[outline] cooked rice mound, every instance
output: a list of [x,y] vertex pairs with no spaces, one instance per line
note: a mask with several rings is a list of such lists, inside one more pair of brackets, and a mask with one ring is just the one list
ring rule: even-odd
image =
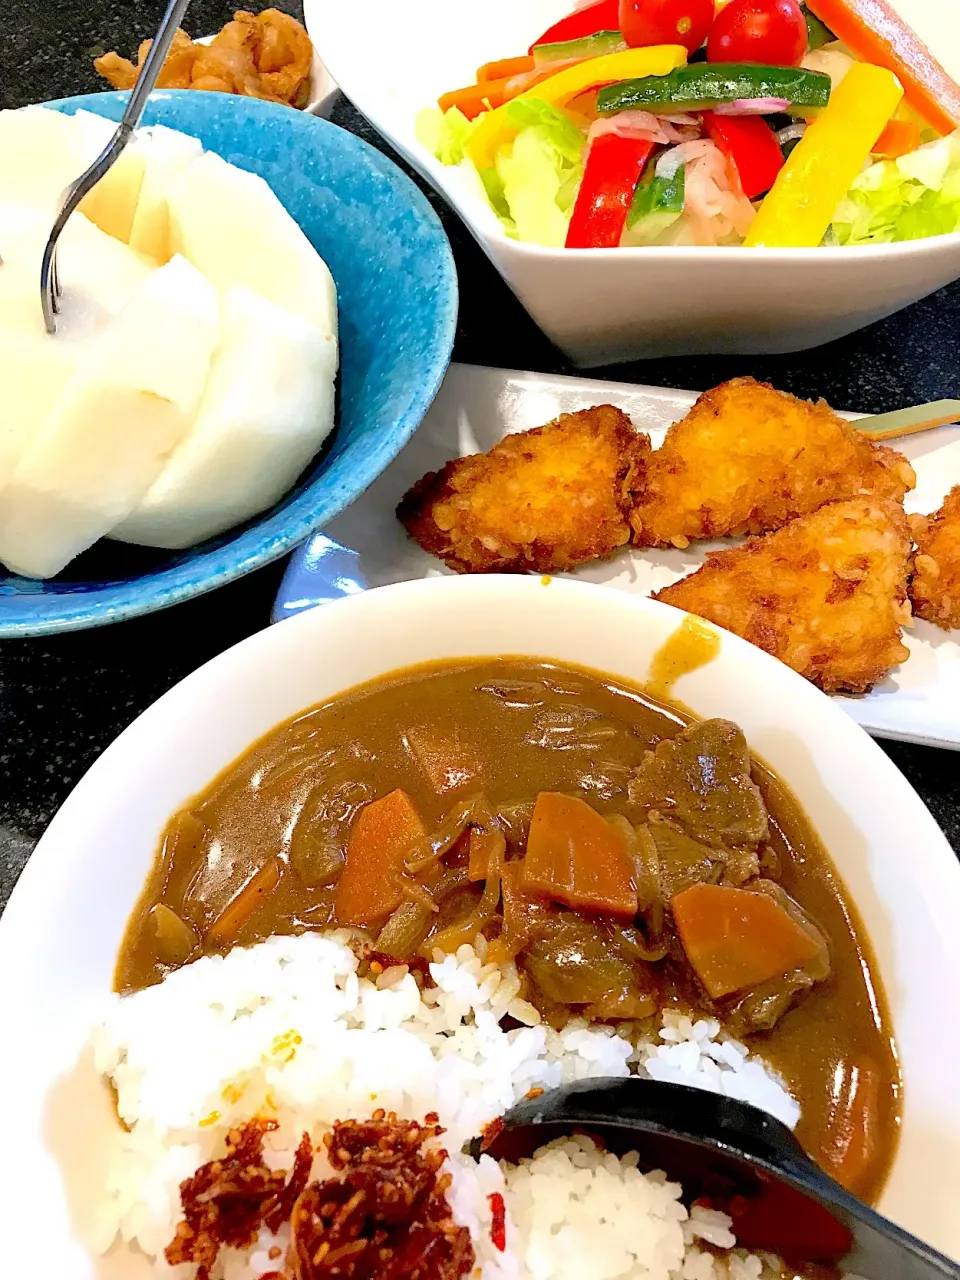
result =
[[955,486],[949,493],[938,511],[929,516],[910,516],[910,528],[917,546],[914,562],[914,571],[909,590],[914,612],[917,616],[946,630],[960,629],[960,486]]
[[826,691],[864,692],[910,655],[901,638],[901,627],[911,622],[907,583],[911,544],[904,511],[895,502],[866,498],[831,504],[764,537],[755,538],[734,549],[710,553],[701,569],[656,593],[655,598],[702,617],[737,634],[776,657]]
[[[759,1280],[761,1260],[731,1249],[729,1218],[681,1204],[681,1188],[658,1173],[642,1175],[631,1157],[618,1160],[579,1137],[553,1144],[516,1168],[460,1155],[463,1145],[532,1089],[595,1076],[637,1076],[687,1083],[763,1107],[793,1126],[799,1110],[777,1079],[712,1021],[666,1014],[657,1040],[635,1047],[609,1027],[572,1022],[560,1033],[541,1023],[535,1010],[522,999],[515,966],[486,964],[471,946],[435,960],[423,991],[404,965],[362,978],[349,933],[282,937],[185,966],[154,987],[111,1000],[92,1036],[97,1068],[113,1086],[122,1123],[102,1203],[96,1249],[105,1253],[118,1238],[154,1259],[156,1276],[191,1280],[196,1270],[186,1264],[171,1271],[162,1257],[185,1217],[180,1188],[209,1162],[225,1160],[243,1127],[256,1117],[262,1150],[247,1155],[258,1189],[256,1240],[244,1250],[222,1249],[210,1272],[211,1280],[249,1280],[282,1270],[290,1242],[289,1222],[271,1230],[307,1134],[314,1149],[312,1180],[338,1177],[327,1147],[336,1122],[370,1119],[380,1108],[421,1125],[438,1113],[451,1183],[446,1193],[455,1223],[468,1229],[482,1280],[614,1280]],[[499,1022],[507,1014],[519,1024],[505,1031]],[[498,1196],[503,1198],[501,1223],[494,1222]]]
[[450,461],[441,470],[424,476],[403,498],[396,513],[411,537],[457,572],[561,572],[587,561],[608,556],[630,540],[629,514],[635,490],[642,485],[650,438],[635,432],[627,416],[608,404],[562,416],[544,427],[508,436],[489,452]]
[[807,402],[749,378],[738,378],[703,393],[686,416],[670,428],[661,447],[652,453],[646,469],[646,481],[631,516],[634,545],[686,547],[692,540],[770,532],[831,502],[869,494],[898,501],[915,485],[915,474],[907,459],[892,449],[874,443],[824,404]]

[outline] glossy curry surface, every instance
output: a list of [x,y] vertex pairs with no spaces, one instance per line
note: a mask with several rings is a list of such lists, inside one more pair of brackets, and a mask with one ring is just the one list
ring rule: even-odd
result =
[[[889,1018],[866,931],[830,860],[786,786],[747,753],[738,730],[724,721],[692,723],[690,714],[598,673],[526,659],[485,659],[417,667],[356,689],[273,729],[170,820],[143,895],[128,925],[115,977],[119,991],[142,988],[188,960],[269,937],[342,923],[344,868],[364,808],[398,791],[427,834],[408,858],[403,906],[370,926],[372,947],[387,958],[422,964],[436,946],[453,948],[482,930],[492,947],[517,960],[529,999],[553,1022],[577,1015],[616,1022],[625,1034],[650,1034],[664,1005],[717,1018],[779,1072],[802,1107],[798,1138],[825,1169],[865,1199],[877,1197],[895,1152],[900,1114],[900,1078]],[[821,943],[822,956],[782,979],[712,1000],[685,953],[670,906],[677,892],[703,883],[766,892]],[[521,878],[538,795],[585,800],[636,851],[651,850],[657,888],[640,891],[636,920],[531,893]],[[476,873],[475,856],[502,858]],[[763,834],[749,828],[758,807],[763,816]]]

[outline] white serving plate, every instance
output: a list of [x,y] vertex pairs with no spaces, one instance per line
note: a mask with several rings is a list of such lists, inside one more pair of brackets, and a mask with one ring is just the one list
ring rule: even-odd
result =
[[[92,1010],[109,989],[120,939],[169,815],[274,724],[357,683],[412,663],[470,655],[527,654],[580,663],[636,681],[647,679],[652,658],[685,615],[655,601],[581,583],[528,577],[488,576],[403,583],[311,610],[247,639],[190,675],[139,717],[93,765],[48,827],[0,919],[0,970],[5,986],[0,1082],[8,1158],[0,1162],[0,1220],[6,1225],[3,1276],[65,1280],[130,1280],[143,1274],[125,1259],[94,1266],[82,1243],[116,1121],[103,1088],[98,1090],[88,1061],[77,1064]],[[704,716],[727,715],[741,724],[752,747],[792,788],[837,864],[873,940],[894,1023],[906,1084],[902,1140],[880,1207],[888,1217],[960,1259],[960,1218],[955,1209],[960,1180],[960,1097],[954,1084],[960,1052],[960,951],[960,867],[932,818],[898,770],[839,707],[786,667],[732,635],[724,634],[715,660],[676,682],[676,697]]]
[[[452,457],[488,450],[507,433],[542,425],[562,413],[610,401],[629,414],[637,428],[650,433],[656,447],[670,424],[681,417],[696,397],[693,392],[453,364],[421,428],[386,472],[362,496],[324,531],[329,538],[358,554],[350,563],[316,553],[328,542],[323,534],[296,553],[275,614],[281,617],[298,606],[368,586],[450,574],[443,565],[408,539],[393,513],[402,494],[425,473],[439,468]],[[904,637],[912,657],[866,696],[833,698],[860,724],[876,736],[960,749],[960,632],[948,633],[918,619]],[[622,551],[610,561],[584,566],[571,575],[583,581],[609,584],[632,594],[647,595],[702,565],[706,552],[728,543],[694,543],[687,551]],[[936,509],[951,486],[960,482],[960,426],[954,425],[892,443],[911,459],[919,481],[906,500],[907,511],[927,513]]]
[[[445,91],[474,82],[476,68],[483,62],[522,53],[549,25],[574,7],[571,0],[412,0],[372,0],[364,6],[304,0],[305,21],[318,50],[342,90],[381,133],[451,203],[493,263],[538,324],[577,365],[588,367],[636,358],[703,353],[771,353],[801,350],[844,336],[931,293],[960,275],[960,233],[899,244],[842,249],[636,248],[617,250],[554,250],[510,239],[476,188],[476,175],[442,165],[415,140],[415,115]],[[937,14],[941,28],[960,36],[960,6],[940,2]],[[897,0],[904,14],[916,4],[929,7],[935,0]]]

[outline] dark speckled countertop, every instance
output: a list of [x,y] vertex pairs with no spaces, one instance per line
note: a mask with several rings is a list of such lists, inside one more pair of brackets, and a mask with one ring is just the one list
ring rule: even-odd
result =
[[[212,595],[146,619],[71,636],[0,643],[0,902],[2,906],[38,838],[74,784],[118,732],[175,682],[225,648],[266,625],[283,564],[272,566]],[[779,357],[671,359],[594,371],[600,377],[701,389],[737,374],[751,374],[804,397],[824,396],[837,406],[872,413],[943,396],[960,397],[957,337],[960,327],[959,283],[860,334],[812,352]],[[112,47],[127,55],[154,29],[164,4],[157,0],[5,0],[0,41],[0,108],[102,88],[92,69],[91,57]],[[553,372],[571,372],[563,358],[534,326],[454,216],[431,194],[453,243],[461,281],[461,314],[454,358],[459,361]],[[884,747],[919,792],[960,854],[960,758],[953,753],[892,743]],[[232,6],[207,0],[191,5],[187,26],[193,35],[216,30],[229,18]],[[333,120],[387,150],[346,102],[339,102]]]

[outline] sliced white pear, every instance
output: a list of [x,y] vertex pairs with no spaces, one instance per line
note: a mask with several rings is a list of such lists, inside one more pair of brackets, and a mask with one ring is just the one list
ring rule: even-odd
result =
[[47,335],[0,329],[0,490],[6,482],[41,424],[59,399],[80,358],[80,352],[76,344],[61,342]]
[[223,298],[220,345],[201,406],[193,426],[136,509],[110,536],[120,540],[159,547],[184,548],[221,532],[268,509],[291,488],[333,427],[337,352],[336,340],[299,316],[277,306],[247,288],[228,289]]
[[[84,198],[77,208],[105,232],[124,243],[128,243],[146,167],[147,142],[142,134],[133,139],[99,182]],[[116,124],[93,113],[80,110],[72,118],[79,133],[79,145],[84,154],[91,154],[91,161],[103,150],[116,128]],[[103,125],[107,126],[105,140],[103,134]],[[78,177],[83,170],[82,166],[74,176]]]
[[[154,269],[154,263],[102,231],[77,211],[68,221],[61,237],[58,252],[58,266],[63,290],[58,337],[66,341],[82,339],[97,332],[125,305]],[[40,265],[43,248],[49,235],[50,219],[44,211],[0,204],[0,254],[4,258],[0,273],[0,327],[21,329],[25,333],[45,334],[40,298]]]
[[144,152],[146,164],[129,235],[129,243],[132,248],[153,258],[160,263],[166,263],[173,255],[170,239],[170,224],[168,204],[168,194],[175,180],[195,160],[204,152],[198,139],[163,126],[155,126],[146,131]]
[[0,496],[0,558],[12,571],[34,577],[50,577],[131,513],[191,425],[202,397],[218,335],[219,308],[216,290],[183,259],[176,258],[150,276],[89,350],[89,359],[79,368],[29,445]]
[[[36,105],[0,113],[0,201],[10,201],[45,210],[51,218],[67,187],[103,152],[116,128],[116,123],[91,112],[79,111],[72,115]],[[79,209],[106,233],[127,242],[145,167],[144,145],[139,138],[133,141],[93,190],[81,202]]]
[[169,197],[172,245],[220,288],[242,285],[313,323],[323,334],[337,335],[336,289],[328,267],[267,183],[261,177],[242,170],[209,151],[193,162],[173,184]]
[[85,129],[77,125],[72,117],[53,109],[32,105],[18,109],[0,112],[0,201],[13,201],[50,211],[59,203],[65,189],[101,151],[115,126],[103,119],[100,139],[94,137],[95,126]]

